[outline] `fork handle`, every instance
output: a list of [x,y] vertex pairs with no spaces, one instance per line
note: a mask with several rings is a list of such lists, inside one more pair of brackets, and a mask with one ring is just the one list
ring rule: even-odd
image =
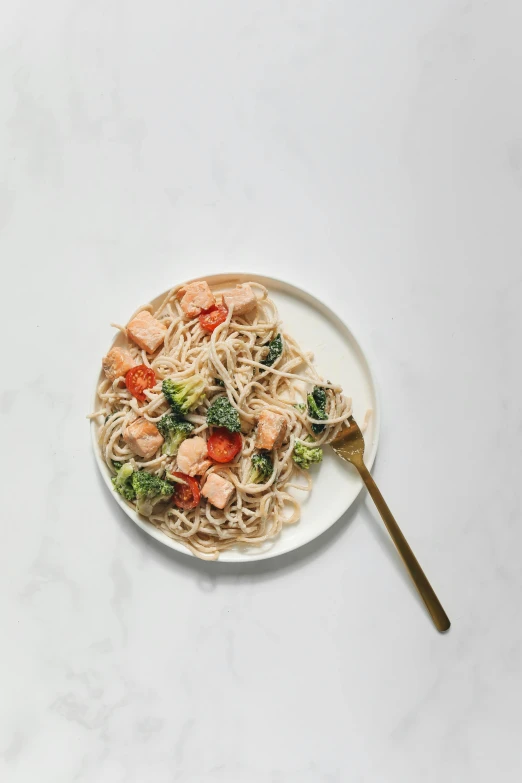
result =
[[450,628],[450,621],[428,580],[405,538],[375,482],[362,460],[353,462],[364,482],[403,561],[438,630],[442,633]]

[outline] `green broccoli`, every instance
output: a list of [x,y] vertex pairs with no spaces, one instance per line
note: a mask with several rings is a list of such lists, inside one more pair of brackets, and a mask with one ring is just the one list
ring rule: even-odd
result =
[[117,471],[116,475],[111,479],[115,490],[124,497],[127,501],[134,501],[136,497],[136,493],[133,484],[133,480],[132,480],[134,472],[132,465],[129,463],[122,463],[113,461],[113,466]]
[[187,421],[178,419],[177,414],[165,414],[156,425],[158,429],[165,441],[162,448],[162,453],[171,456],[175,456],[182,441],[188,437],[194,429],[194,425]]
[[307,407],[306,404],[302,403],[296,403],[292,406],[296,409],[301,412],[305,412]]
[[[294,462],[301,468],[306,470],[309,469],[311,464],[321,462],[323,458],[323,450],[319,447],[308,446],[303,443],[296,442],[294,448],[292,456]],[[309,442],[314,443],[313,439],[309,436],[305,439]]]
[[176,415],[182,416],[190,411],[197,403],[204,392],[205,386],[205,380],[199,375],[195,375],[187,379],[174,380],[172,379],[165,379],[162,383],[162,390],[164,395]]
[[[309,415],[312,419],[327,420],[326,408],[327,398],[325,389],[321,387],[315,386],[311,394],[307,394],[308,412]],[[325,425],[319,424],[312,424],[312,429],[314,433],[318,434],[325,429]]]
[[268,343],[269,351],[267,356],[261,363],[268,367],[272,366],[275,362],[281,355],[283,351],[283,342],[281,334],[277,334],[275,338]]
[[225,387],[225,383],[224,382],[221,378],[217,377],[215,378],[214,379],[214,384],[219,386],[221,387]]
[[132,477],[132,485],[135,492],[137,503],[137,511],[143,515],[148,516],[152,513],[153,507],[159,501],[168,499],[173,494],[174,488],[173,484],[160,478],[159,477],[144,470],[141,470],[134,473]]
[[266,454],[263,453],[253,454],[251,461],[251,469],[248,480],[248,483],[253,483],[258,484],[267,482],[272,474],[273,470],[273,463],[270,457]]
[[222,396],[214,400],[207,412],[207,423],[212,426],[225,427],[232,432],[239,432],[241,428],[239,414],[229,401],[228,397]]
[[315,386],[313,390],[312,394],[317,405],[320,409],[325,410],[327,401],[327,397],[325,388],[317,386]]

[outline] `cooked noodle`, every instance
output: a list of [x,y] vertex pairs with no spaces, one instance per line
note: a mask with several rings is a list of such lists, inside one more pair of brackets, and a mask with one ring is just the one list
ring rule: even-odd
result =
[[[149,355],[129,340],[128,347],[135,360],[152,368],[157,378],[154,388],[145,390],[147,401],[141,404],[128,391],[121,377],[112,382],[105,378],[98,386],[99,407],[91,417],[106,417],[99,431],[101,454],[113,474],[113,461],[132,463],[162,477],[168,472],[176,471],[176,457],[163,456],[161,449],[149,460],[136,456],[122,438],[124,430],[139,415],[156,424],[169,408],[161,389],[161,381],[168,377],[176,380],[199,374],[206,380],[206,393],[196,408],[184,417],[196,426],[191,435],[207,435],[206,413],[211,403],[225,392],[241,417],[243,449],[231,463],[212,465],[205,475],[204,482],[213,471],[232,482],[236,490],[231,501],[222,512],[204,498],[194,510],[184,511],[169,503],[156,504],[148,521],[171,538],[181,543],[198,556],[207,559],[216,559],[221,551],[239,543],[257,545],[277,535],[285,524],[295,523],[300,518],[300,505],[289,489],[311,490],[309,473],[296,466],[292,458],[295,443],[312,435],[318,447],[335,438],[351,411],[351,401],[343,396],[339,387],[321,378],[314,367],[311,354],[304,353],[295,341],[282,330],[275,304],[262,285],[251,283],[258,297],[258,306],[252,313],[235,317],[232,308],[223,323],[210,335],[201,328],[198,318],[186,319],[177,295],[180,287],[172,288],[156,312],[150,304],[144,308],[168,327],[164,344],[155,354]],[[274,471],[265,484],[248,484],[257,415],[267,409],[285,417],[288,431],[282,446],[272,452]],[[320,435],[312,434],[313,419],[293,406],[305,400],[314,383],[327,389],[327,423]],[[267,344],[278,332],[283,336],[283,352],[271,368],[261,364],[267,353]],[[215,378],[223,379],[224,388],[215,383]],[[125,334],[125,327],[114,325]]]

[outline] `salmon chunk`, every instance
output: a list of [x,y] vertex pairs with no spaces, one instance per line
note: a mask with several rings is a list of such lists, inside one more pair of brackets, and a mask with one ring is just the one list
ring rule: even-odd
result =
[[206,440],[199,436],[185,439],[180,445],[177,456],[178,470],[190,476],[202,475],[212,464],[208,458],[207,445]]
[[245,284],[238,285],[232,290],[224,292],[223,297],[224,302],[228,309],[233,308],[234,315],[242,315],[249,312],[257,306],[257,299],[251,287],[248,283],[243,283]]
[[154,424],[143,418],[138,418],[127,427],[123,435],[123,439],[134,453],[147,459],[152,457],[163,443],[164,439]]
[[215,298],[206,280],[187,284],[181,300],[181,306],[186,316],[190,318],[194,318],[200,314],[202,310],[207,310],[215,305]]
[[268,410],[264,410],[259,414],[256,435],[256,440],[255,444],[258,449],[265,450],[270,450],[280,447],[286,434],[287,424],[286,419],[281,415]]
[[138,346],[149,353],[153,353],[163,343],[167,329],[163,323],[152,317],[148,311],[143,310],[136,315],[129,323],[127,327],[127,334]]
[[215,473],[211,473],[208,477],[201,492],[203,496],[207,498],[211,504],[220,509],[222,509],[226,506],[234,491],[234,486],[231,482]]
[[113,381],[117,378],[125,375],[134,365],[134,361],[132,356],[128,350],[117,347],[113,347],[102,360],[102,368],[107,378],[111,381]]

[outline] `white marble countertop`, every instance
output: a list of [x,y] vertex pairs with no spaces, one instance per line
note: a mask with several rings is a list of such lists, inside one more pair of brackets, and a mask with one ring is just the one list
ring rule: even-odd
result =
[[[1,392],[3,489],[0,585],[1,623],[0,778],[8,783],[346,783],[515,783],[521,780],[522,623],[521,418],[522,85],[521,6],[517,0],[412,3],[408,0],[219,2],[20,0],[3,5],[0,28],[0,245],[4,350]],[[182,278],[212,272],[248,269],[278,275],[310,289],[339,312],[361,337],[375,366],[382,397],[382,438],[374,474],[454,623],[447,636],[436,634],[370,504],[365,502],[315,543],[277,560],[237,567],[201,563],[168,550],[137,529],[115,506],[96,472],[87,420],[95,374],[111,335],[110,321],[124,321],[138,304]]]

